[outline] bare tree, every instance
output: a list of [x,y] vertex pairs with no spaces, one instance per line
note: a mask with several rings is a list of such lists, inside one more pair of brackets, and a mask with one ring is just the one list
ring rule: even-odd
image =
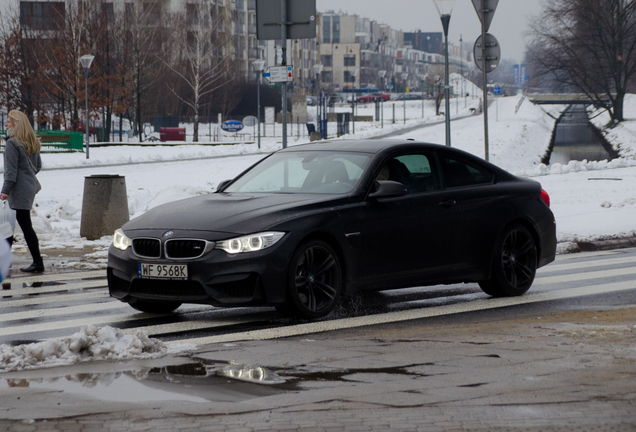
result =
[[126,37],[125,43],[127,46],[126,50],[130,55],[129,60],[131,64],[132,76],[132,92],[135,121],[139,134],[139,140],[143,142],[143,130],[142,111],[144,104],[144,98],[151,89],[155,81],[159,76],[157,65],[157,57],[156,53],[161,51],[165,39],[164,24],[165,17],[162,17],[159,3],[141,3],[137,5],[143,9],[136,8],[136,3],[126,3],[124,30]]
[[173,82],[168,82],[168,86],[172,93],[188,107],[194,113],[194,142],[198,141],[199,116],[206,97],[231,81],[234,77],[227,72],[230,58],[226,53],[230,50],[231,41],[224,30],[229,24],[229,16],[215,14],[208,0],[199,0],[193,3],[186,4],[185,17],[181,12],[173,20],[175,30],[172,34],[171,43],[166,44],[166,50],[161,58],[162,62],[185,84],[185,91]]
[[630,81],[636,73],[636,0],[555,0],[545,3],[544,12],[533,21],[531,34],[533,39],[527,54],[537,73],[544,79],[566,88],[572,88],[587,95],[598,106],[606,109],[615,123],[624,120],[623,101]]
[[20,74],[19,62],[20,54],[20,47],[22,40],[18,17],[11,15],[2,14],[0,24],[0,54],[4,60],[0,64],[0,104],[8,108],[15,107],[23,108],[21,105],[21,94],[20,89],[22,80],[27,77]]

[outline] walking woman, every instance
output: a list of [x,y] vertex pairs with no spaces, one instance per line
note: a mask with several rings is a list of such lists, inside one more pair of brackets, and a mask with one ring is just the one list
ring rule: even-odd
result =
[[[5,145],[4,160],[4,181],[0,195],[1,200],[8,200],[10,207],[16,211],[16,219],[22,230],[29,250],[34,262],[28,267],[19,270],[30,273],[42,273],[44,269],[43,259],[40,254],[38,238],[33,228],[30,215],[36,193],[40,190],[40,184],[36,177],[42,166],[40,151],[41,145],[39,140],[36,136],[26,115],[18,110],[11,110],[8,115],[6,126],[8,138]],[[13,237],[9,237],[9,242],[13,243]]]

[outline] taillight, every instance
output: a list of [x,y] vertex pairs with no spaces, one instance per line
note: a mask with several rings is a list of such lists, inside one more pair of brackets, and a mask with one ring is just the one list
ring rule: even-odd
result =
[[550,198],[548,194],[545,190],[541,189],[540,197],[545,203],[549,208],[550,206]]

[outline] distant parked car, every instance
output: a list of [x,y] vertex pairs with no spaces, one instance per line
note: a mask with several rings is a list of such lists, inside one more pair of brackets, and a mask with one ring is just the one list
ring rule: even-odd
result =
[[376,100],[380,100],[387,101],[390,99],[390,95],[383,93],[375,92],[377,93],[369,93],[362,96],[358,97],[356,101],[359,103],[364,103],[373,102]]
[[307,96],[306,98],[306,102],[308,106],[316,106],[318,103],[318,97],[314,96]]

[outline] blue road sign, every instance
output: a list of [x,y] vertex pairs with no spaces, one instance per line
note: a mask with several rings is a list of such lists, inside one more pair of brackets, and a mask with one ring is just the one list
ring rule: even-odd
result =
[[501,92],[501,88],[497,86],[498,87],[494,87],[494,93],[495,95],[499,95]]

